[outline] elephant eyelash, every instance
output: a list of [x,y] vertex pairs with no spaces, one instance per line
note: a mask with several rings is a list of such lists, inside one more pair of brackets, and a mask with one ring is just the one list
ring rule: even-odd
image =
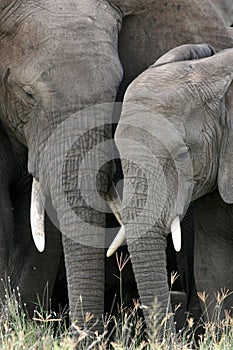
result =
[[36,101],[34,92],[31,88],[27,86],[23,86],[22,89],[24,93],[27,98],[31,103],[35,103]]

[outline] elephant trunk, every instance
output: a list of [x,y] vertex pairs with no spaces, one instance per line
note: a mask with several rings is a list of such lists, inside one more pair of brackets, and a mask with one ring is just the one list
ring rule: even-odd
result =
[[[150,322],[148,315],[153,307],[155,298],[158,313],[156,317],[157,322],[161,322],[170,310],[169,293],[166,265],[166,236],[172,229],[174,236],[179,235],[175,245],[176,249],[180,250],[180,222],[189,204],[192,191],[192,178],[187,170],[185,174],[178,166],[174,152],[175,146],[179,140],[179,136],[176,130],[159,115],[155,116],[150,110],[142,106],[125,104],[122,111],[121,120],[117,128],[115,136],[116,144],[121,155],[124,179],[122,219],[126,234],[127,243],[142,304],[149,308],[145,312],[146,320]],[[174,326],[172,316],[165,325],[166,329],[174,330]]]
[[[163,182],[164,178],[160,170],[155,168],[148,171],[139,167],[137,172],[134,164],[124,159],[122,163],[124,175],[124,180],[123,203],[122,218],[126,234],[127,243],[142,304],[146,307],[143,311],[147,321],[150,322],[151,310],[154,322],[158,327],[165,316],[170,310],[168,281],[167,277],[166,262],[166,234],[171,230],[163,223],[169,221],[170,224],[174,219],[168,220],[166,214],[169,210],[169,203]],[[150,173],[154,177],[153,181]]]
[[[80,112],[81,116],[76,115],[61,127],[61,131],[57,130],[47,146],[43,157],[41,169],[45,169],[40,176],[40,182],[47,188],[58,217],[60,230],[63,235],[63,243],[67,276],[70,307],[73,322],[77,321],[79,326],[86,325],[85,316],[88,312],[95,316],[88,325],[88,329],[99,319],[96,329],[103,330],[102,318],[104,310],[104,295],[105,233],[105,223],[106,203],[104,199],[110,185],[112,172],[110,159],[112,159],[110,118],[111,120],[112,104],[95,107]],[[51,219],[50,208],[45,208]],[[91,125],[90,120],[95,120],[95,125]],[[52,218],[52,222],[56,222],[56,218]]]
[[[127,243],[138,289],[142,306],[144,316],[149,330],[151,326],[159,332],[162,327],[162,323],[165,319],[166,316],[168,316],[166,327],[167,329],[171,328],[171,324],[173,320],[169,315],[171,311],[169,297],[169,291],[166,264],[166,239],[161,231],[156,231],[154,228],[144,234],[143,237],[133,238],[135,234],[135,226],[132,230],[128,229],[127,232]],[[142,231],[145,229],[139,226],[138,229]]]

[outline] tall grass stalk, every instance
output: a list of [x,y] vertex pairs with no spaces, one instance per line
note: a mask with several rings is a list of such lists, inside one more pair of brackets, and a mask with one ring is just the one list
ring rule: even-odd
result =
[[[58,315],[51,311],[45,311],[40,308],[42,304],[38,303],[35,307],[35,311],[33,319],[30,319],[27,313],[26,305],[22,303],[20,292],[18,288],[12,290],[10,283],[10,279],[4,284],[5,294],[5,299],[0,301],[0,349],[7,350],[19,350],[24,349],[28,350],[57,349],[69,349],[71,350],[75,348],[74,343],[70,336],[68,331],[62,322],[65,316],[63,315]],[[63,337],[65,333],[67,337]]]
[[[119,318],[111,315],[104,320],[104,330],[103,335],[93,331],[92,314],[83,314],[84,320],[84,329],[79,328],[77,324],[72,326],[72,331],[76,326],[78,336],[73,337],[71,330],[66,328],[63,322],[64,318],[63,314],[59,315],[48,309],[45,311],[43,307],[50,304],[38,303],[33,319],[29,319],[26,309],[26,305],[22,304],[20,292],[18,289],[12,291],[9,280],[5,286],[5,298],[1,301],[0,324],[0,349],[7,350],[58,350],[62,349],[67,350],[173,350],[233,350],[233,320],[231,315],[231,311],[225,311],[225,319],[221,317],[224,310],[224,302],[231,293],[229,290],[220,290],[216,295],[216,308],[211,316],[208,311],[208,297],[206,293],[200,293],[199,296],[202,301],[206,322],[202,324],[206,332],[194,341],[194,334],[189,332],[193,327],[193,321],[189,318],[187,329],[177,336],[169,329],[170,321],[173,316],[168,306],[167,311],[167,315],[163,321],[158,324],[158,313],[159,305],[155,302],[153,308],[153,315],[148,336],[144,332],[145,328],[143,322],[137,315],[138,309],[145,307],[136,300],[133,310],[125,309],[123,302],[123,289],[122,276],[123,270],[128,261],[128,257],[124,258],[120,255],[117,259],[119,273],[120,299],[119,314]],[[166,325],[167,332],[162,333],[162,340],[160,330],[162,328]],[[109,327],[110,322],[114,323],[114,329],[109,332]],[[112,337],[114,331],[114,341]]]

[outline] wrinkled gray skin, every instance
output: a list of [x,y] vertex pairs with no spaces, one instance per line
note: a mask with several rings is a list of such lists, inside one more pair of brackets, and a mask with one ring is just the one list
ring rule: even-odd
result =
[[[115,135],[115,140],[121,156],[124,176],[123,205],[123,222],[125,227],[128,247],[142,303],[151,307],[155,295],[160,305],[161,317],[164,316],[168,298],[168,291],[165,275],[165,238],[171,227],[172,222],[177,215],[182,219],[190,202],[195,200],[196,241],[195,250],[195,274],[197,290],[210,292],[209,301],[213,300],[213,293],[222,286],[233,290],[231,261],[232,255],[232,205],[228,204],[233,202],[232,163],[233,140],[232,135],[233,101],[232,87],[233,71],[233,49],[225,50],[212,56],[213,52],[209,46],[189,46],[185,45],[170,51],[132,82],[125,94],[121,117]],[[232,297],[226,300],[226,306],[232,306]],[[216,192],[203,196],[212,191],[217,187],[221,195]],[[213,312],[213,302],[209,311]]]
[[[177,6],[176,1],[150,0],[145,1],[131,0],[66,0],[50,1],[4,0],[0,5],[0,115],[13,145],[15,138],[28,148],[28,168],[30,173],[39,180],[44,191],[51,199],[52,204],[57,213],[62,233],[68,283],[69,297],[72,319],[82,322],[82,313],[79,304],[81,294],[83,312],[92,312],[100,320],[104,307],[104,263],[103,234],[98,232],[98,227],[105,227],[105,214],[89,207],[82,198],[77,181],[81,179],[83,185],[86,189],[90,188],[92,171],[91,165],[88,173],[78,171],[83,155],[95,145],[111,137],[111,130],[107,128],[92,129],[86,137],[81,138],[67,155],[62,177],[62,189],[56,176],[63,163],[57,164],[50,170],[48,182],[40,176],[48,169],[41,161],[48,138],[59,125],[75,112],[97,103],[112,102],[117,98],[121,99],[126,88],[133,79],[164,53],[175,46],[187,43],[207,42],[214,45],[217,50],[232,46],[232,42],[213,8],[206,0],[181,0]],[[154,249],[156,265],[153,293],[160,298],[162,310],[168,294],[166,278],[165,255],[165,240],[163,235],[158,235]],[[106,193],[111,182],[112,170],[109,162],[100,171],[96,186],[102,195]],[[51,155],[51,159],[56,162],[55,151],[59,155],[64,153],[64,143],[69,135],[64,131]],[[147,268],[147,256],[143,260],[144,250],[138,247],[133,251],[130,245],[133,263],[137,256]],[[73,212],[79,215],[67,220],[68,211],[64,207],[64,192],[67,197]],[[79,218],[96,226],[95,234],[88,232]],[[151,301],[152,295],[148,298],[143,296],[145,287],[137,278],[143,302]],[[90,242],[96,240],[95,247],[81,245],[84,239]],[[73,240],[63,233],[72,227]],[[111,119],[111,109],[106,112],[106,120]],[[96,162],[104,156],[100,153],[95,158]],[[147,251],[148,240],[144,247]],[[96,326],[101,328],[101,322]]]

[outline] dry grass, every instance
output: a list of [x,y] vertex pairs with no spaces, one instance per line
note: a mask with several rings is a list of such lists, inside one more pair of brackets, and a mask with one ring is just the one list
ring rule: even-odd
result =
[[[2,303],[1,307],[0,322],[0,349],[13,350],[40,350],[44,349],[49,350],[70,350],[74,349],[83,350],[121,350],[125,349],[130,350],[175,350],[198,349],[202,350],[206,349],[211,350],[233,350],[233,320],[228,312],[225,312],[225,319],[221,321],[220,314],[222,309],[223,301],[232,293],[228,290],[222,290],[216,293],[216,304],[214,320],[208,319],[208,295],[200,292],[199,297],[204,306],[207,321],[204,325],[205,335],[199,337],[198,341],[195,341],[193,330],[193,320],[189,318],[187,329],[175,336],[166,326],[167,333],[162,334],[158,331],[159,327],[154,327],[157,322],[157,303],[155,302],[151,320],[151,324],[147,334],[143,333],[145,328],[142,321],[138,317],[137,309],[142,307],[136,300],[133,310],[126,309],[121,305],[118,316],[109,317],[104,320],[104,331],[102,335],[92,331],[89,324],[93,316],[90,314],[85,315],[85,329],[81,329],[77,324],[73,324],[70,329],[65,328],[64,315],[58,315],[53,312],[47,312],[43,311],[39,304],[35,313],[35,317],[31,320],[29,319],[24,306],[21,302],[19,290],[11,290],[7,284],[5,300]],[[122,287],[121,272],[128,260],[118,256],[119,278],[120,287]],[[168,312],[166,317],[162,322],[161,327],[164,329],[165,324],[169,325],[169,322],[174,315]],[[107,331],[111,322],[112,332]],[[174,281],[177,276],[172,276]],[[70,335],[75,333],[75,337]]]

